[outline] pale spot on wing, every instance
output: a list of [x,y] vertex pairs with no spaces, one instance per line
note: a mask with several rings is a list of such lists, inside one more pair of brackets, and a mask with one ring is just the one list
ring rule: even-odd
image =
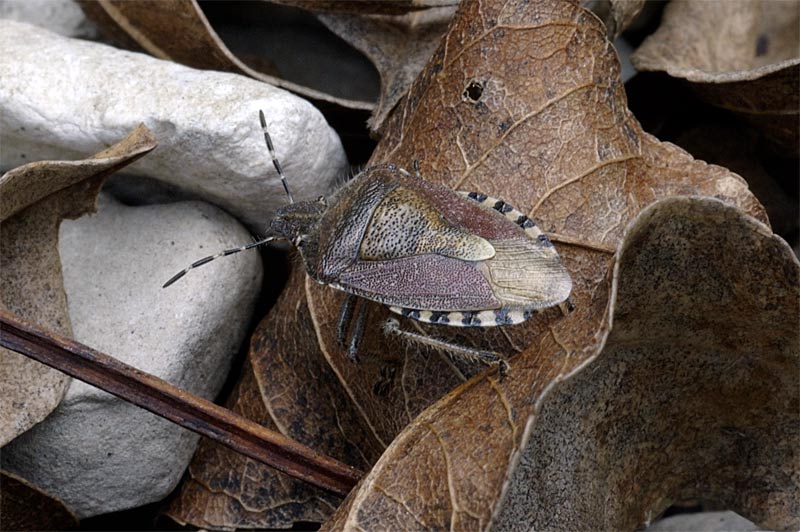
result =
[[364,260],[386,260],[428,254],[435,254],[467,261],[481,261],[491,259],[495,253],[493,246],[487,240],[460,227],[450,224],[430,202],[415,192],[404,187],[397,187],[387,195],[374,211],[363,238],[360,250],[360,258]]

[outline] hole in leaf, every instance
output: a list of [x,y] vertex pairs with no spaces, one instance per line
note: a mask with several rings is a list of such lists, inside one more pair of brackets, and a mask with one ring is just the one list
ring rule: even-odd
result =
[[756,43],[756,56],[760,57],[764,55],[768,52],[769,48],[769,38],[766,34],[762,34],[758,36]]
[[482,95],[484,89],[484,85],[477,81],[471,81],[465,89],[463,93],[463,97],[467,100],[475,103],[479,101]]

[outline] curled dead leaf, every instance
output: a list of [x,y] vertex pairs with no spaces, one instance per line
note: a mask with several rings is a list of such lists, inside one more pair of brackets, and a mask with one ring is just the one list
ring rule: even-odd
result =
[[606,26],[608,38],[613,41],[632,23],[644,6],[646,0],[589,0],[582,3],[601,18]]
[[[368,527],[378,521],[394,528],[482,529],[488,527],[528,437],[540,402],[552,385],[584,367],[600,349],[610,322],[610,272],[614,252],[628,223],[648,204],[673,195],[701,194],[718,198],[764,220],[764,212],[738,175],[693,159],[688,154],[643,132],[628,110],[615,54],[598,20],[573,3],[560,2],[540,3],[533,7],[522,2],[465,2],[442,45],[390,119],[372,162],[389,161],[410,168],[417,159],[423,176],[454,189],[479,191],[494,197],[508,198],[550,233],[574,282],[573,301],[578,309],[566,318],[557,310],[543,313],[522,325],[470,334],[433,326],[419,326],[429,334],[517,355],[511,362],[513,370],[503,382],[486,375],[458,387],[422,415],[391,444],[384,455],[326,526],[330,529]],[[307,290],[322,346],[337,373],[346,376],[350,365],[333,340],[337,295],[329,289],[310,285]],[[351,389],[363,389],[364,374],[349,383]]]
[[714,105],[734,113],[761,130],[788,154],[797,156],[800,143],[800,129],[797,124],[800,113],[800,38],[800,5],[796,2],[765,2],[757,0],[731,0],[722,2],[690,2],[682,0],[671,2],[665,8],[661,25],[655,33],[647,38],[630,59],[639,71],[663,71],[674,77],[685,79],[700,97]]
[[396,104],[405,94],[436,48],[456,9],[452,6],[393,16],[348,14],[321,14],[317,17],[332,31],[366,55],[375,66],[381,76],[381,91],[380,98],[368,123],[371,130],[378,134],[382,133],[384,122]]
[[800,266],[790,247],[764,224],[712,198],[679,198],[663,199],[641,212],[628,228],[616,259],[611,308],[613,326],[597,359],[578,374],[557,386],[542,401],[529,443],[512,478],[506,502],[497,519],[497,529],[513,531],[520,521],[533,529],[589,529],[630,530],[646,525],[674,501],[685,499],[711,500],[771,530],[797,529],[800,524],[800,493],[794,479],[799,472],[795,453],[800,435],[800,399],[796,392],[800,386]]
[[[155,148],[155,141],[148,129],[141,125],[122,141],[88,159],[77,161],[47,161],[31,163],[10,171],[0,177],[0,219],[2,234],[0,241],[0,304],[22,318],[38,324],[62,335],[70,336],[71,332],[58,249],[58,228],[63,218],[76,218],[95,209],[96,196],[105,178]],[[47,416],[61,401],[69,383],[68,376],[5,349],[0,349],[0,446],[5,444]]]
[[135,44],[157,58],[167,59],[199,69],[217,70],[242,74],[285,89],[305,97],[318,105],[331,105],[347,109],[371,110],[374,106],[371,102],[333,96],[325,91],[283,79],[267,68],[257,69],[247,64],[230,50],[210,24],[196,0],[163,0],[157,3],[109,0],[102,2],[83,1],[79,3],[89,19],[111,35],[120,36],[122,41]]

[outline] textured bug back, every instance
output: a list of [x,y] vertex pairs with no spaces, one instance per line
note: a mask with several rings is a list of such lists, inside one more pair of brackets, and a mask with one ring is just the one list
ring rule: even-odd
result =
[[358,175],[339,190],[328,200],[329,206],[319,221],[319,247],[323,251],[317,259],[318,281],[335,284],[340,273],[353,265],[358,259],[359,248],[375,207],[383,200],[386,195],[399,185],[392,178],[392,173],[388,167],[376,167]]
[[405,186],[399,186],[386,195],[383,201],[375,208],[362,241],[359,256],[365,260],[385,260],[433,253],[459,259],[473,261],[490,259],[495,253],[494,248],[484,239],[459,226],[452,224],[422,196]]
[[[461,195],[387,165],[368,169],[357,177],[331,199],[331,206],[320,221],[320,280],[347,292],[389,305],[396,311],[417,319],[446,323],[445,313],[462,313],[462,325],[495,325],[522,322],[535,310],[556,305],[566,300],[571,290],[571,281],[551,243],[532,221],[506,204],[479,194]],[[492,323],[481,323],[493,316]]]

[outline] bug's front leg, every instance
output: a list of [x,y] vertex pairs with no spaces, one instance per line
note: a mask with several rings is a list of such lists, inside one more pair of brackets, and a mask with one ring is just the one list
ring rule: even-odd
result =
[[351,294],[348,294],[341,308],[337,324],[337,340],[340,347],[346,347],[346,342],[348,329],[352,319],[357,297]]
[[353,328],[347,348],[347,355],[350,360],[354,362],[358,362],[358,354],[365,330],[368,306],[361,301],[357,306],[357,312]]
[[473,361],[476,361],[488,366],[497,366],[499,375],[502,380],[510,369],[510,365],[501,356],[494,352],[476,349],[448,342],[435,338],[404,330],[400,328],[398,320],[391,318],[384,323],[383,329],[385,334],[390,335],[395,335],[410,341],[437,349],[444,352],[453,358],[457,357]]
[[[342,306],[337,323],[337,339],[340,346],[346,349],[346,354],[351,361],[357,362],[359,350],[364,333],[366,324],[368,306],[358,300],[357,296],[352,295],[348,295]],[[355,319],[348,340],[348,332],[352,320],[355,312]]]

